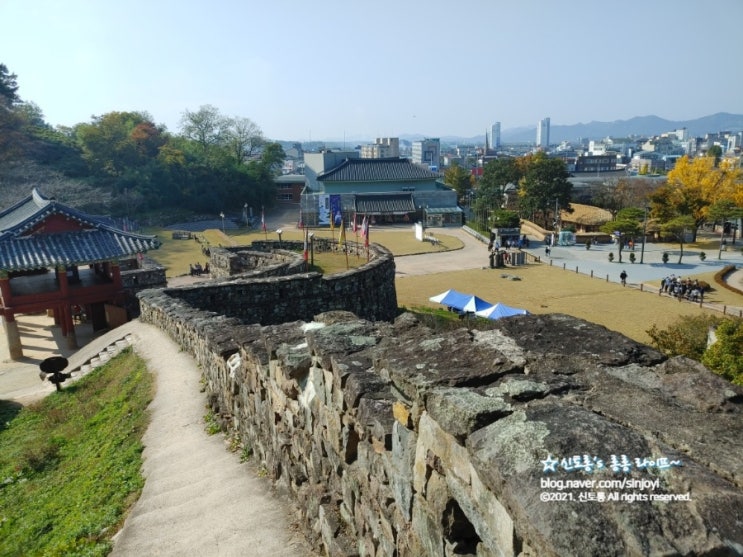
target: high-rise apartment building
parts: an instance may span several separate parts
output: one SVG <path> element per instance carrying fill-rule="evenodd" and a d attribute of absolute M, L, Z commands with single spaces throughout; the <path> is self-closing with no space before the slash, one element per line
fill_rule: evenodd
<path fill-rule="evenodd" d="M 537 148 L 547 150 L 549 146 L 550 124 L 550 118 L 548 117 L 539 121 L 537 125 L 537 129 L 536 144 Z"/>
<path fill-rule="evenodd" d="M 375 138 L 375 144 L 363 145 L 361 149 L 361 158 L 371 158 L 378 159 L 383 158 L 398 157 L 400 156 L 399 145 L 399 138 Z"/>
<path fill-rule="evenodd" d="M 489 145 L 491 149 L 496 150 L 500 149 L 501 143 L 501 122 L 495 122 L 491 127 L 490 136 L 490 140 Z"/>
<path fill-rule="evenodd" d="M 414 141 L 412 144 L 412 162 L 416 164 L 426 165 L 433 170 L 438 170 L 440 163 L 440 138 L 428 138 L 418 141 Z"/>

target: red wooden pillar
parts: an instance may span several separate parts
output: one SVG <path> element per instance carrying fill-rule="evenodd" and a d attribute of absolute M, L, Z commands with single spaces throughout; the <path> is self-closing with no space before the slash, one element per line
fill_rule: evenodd
<path fill-rule="evenodd" d="M 12 295 L 7 272 L 0 271 L 0 302 L 3 307 L 7 307 L 12 305 Z"/>
<path fill-rule="evenodd" d="M 69 285 L 68 281 L 66 268 L 63 266 L 59 266 L 57 269 L 57 276 L 60 287 L 60 291 L 63 299 L 68 297 L 69 293 Z"/>
<path fill-rule="evenodd" d="M 119 262 L 118 261 L 112 262 L 110 264 L 111 277 L 113 282 L 117 289 L 121 289 L 122 287 L 121 271 Z"/>
<path fill-rule="evenodd" d="M 62 307 L 62 334 L 67 340 L 67 348 L 74 349 L 78 348 L 74 324 L 72 314 L 72 310 L 70 305 L 66 304 Z"/>

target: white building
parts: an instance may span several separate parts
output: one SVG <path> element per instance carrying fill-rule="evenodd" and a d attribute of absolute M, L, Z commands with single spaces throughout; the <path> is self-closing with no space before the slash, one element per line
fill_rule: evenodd
<path fill-rule="evenodd" d="M 428 166 L 430 170 L 438 171 L 440 164 L 440 138 L 427 138 L 423 140 L 412 142 L 412 162 L 416 164 Z"/>
<path fill-rule="evenodd" d="M 489 144 L 491 149 L 496 150 L 500 149 L 501 143 L 501 122 L 495 122 L 491 127 L 490 136 L 490 140 Z"/>
<path fill-rule="evenodd" d="M 374 144 L 363 145 L 361 149 L 361 158 L 371 158 L 375 159 L 396 157 L 400 157 L 399 138 L 376 138 Z"/>
<path fill-rule="evenodd" d="M 548 117 L 543 119 L 538 122 L 537 126 L 536 147 L 542 149 L 547 150 L 549 146 L 550 124 L 550 118 Z"/>

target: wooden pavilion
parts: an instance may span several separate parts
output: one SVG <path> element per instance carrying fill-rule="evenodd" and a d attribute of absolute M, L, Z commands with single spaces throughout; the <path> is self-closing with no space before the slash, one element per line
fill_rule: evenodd
<path fill-rule="evenodd" d="M 35 187 L 30 195 L 7 209 L 0 211 L 0 310 L 11 359 L 19 359 L 23 357 L 20 335 L 15 315 L 46 311 L 52 314 L 70 348 L 77 348 L 74 323 L 83 317 L 90 320 L 94 330 L 100 330 L 127 320 L 121 274 L 121 265 L 130 265 L 150 249 L 157 249 L 161 243 L 155 237 L 137 234 L 118 229 L 102 218 L 89 215 L 44 196 Z"/>

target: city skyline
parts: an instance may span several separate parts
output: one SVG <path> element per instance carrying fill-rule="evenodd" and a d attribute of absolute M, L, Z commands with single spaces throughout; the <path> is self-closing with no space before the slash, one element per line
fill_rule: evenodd
<path fill-rule="evenodd" d="M 408 135 L 473 137 L 500 121 L 502 131 L 535 126 L 540 119 L 550 116 L 552 126 L 617 121 L 650 114 L 670 120 L 689 120 L 720 112 L 743 114 L 743 74 L 730 69 L 743 42 L 736 23 L 743 17 L 743 1 L 719 0 L 713 10 L 695 2 L 680 9 L 676 0 L 624 1 L 622 10 L 581 0 L 558 4 L 530 0 L 506 4 L 477 0 L 469 13 L 442 1 L 400 3 L 382 0 L 369 7 L 332 0 L 311 4 L 290 0 L 256 6 L 236 0 L 220 0 L 208 6 L 194 0 L 117 3 L 71 0 L 67 2 L 7 0 L 0 5 L 0 18 L 9 23 L 0 37 L 0 59 L 18 79 L 20 98 L 37 104 L 51 125 L 71 126 L 112 111 L 143 111 L 175 133 L 183 112 L 212 104 L 225 115 L 252 119 L 270 139 L 303 141 L 385 137 Z"/>

